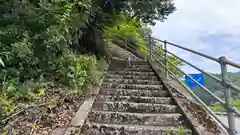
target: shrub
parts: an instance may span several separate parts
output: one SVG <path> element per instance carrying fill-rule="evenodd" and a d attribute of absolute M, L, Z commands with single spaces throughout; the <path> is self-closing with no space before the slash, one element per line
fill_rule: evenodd
<path fill-rule="evenodd" d="M 97 64 L 96 59 L 94 56 L 88 56 L 72 54 L 68 54 L 60 59 L 57 66 L 58 70 L 57 71 L 57 75 L 61 82 L 76 89 L 79 88 L 83 89 L 81 90 L 85 90 L 90 86 L 96 83 L 96 77 L 94 77 L 95 74 L 93 73 L 96 68 Z"/>
<path fill-rule="evenodd" d="M 139 32 L 139 28 L 141 28 L 140 22 L 138 20 L 134 19 L 129 19 L 127 15 L 123 14 L 122 14 L 118 17 L 121 18 L 117 21 L 118 23 L 116 26 L 112 27 L 106 27 L 104 33 L 105 42 L 109 44 L 110 43 L 114 40 L 116 36 L 120 37 L 127 40 L 128 41 L 132 42 L 137 46 L 135 46 L 142 55 L 146 56 L 147 52 L 146 51 L 146 42 Z"/>
<path fill-rule="evenodd" d="M 85 26 L 88 21 L 91 4 L 90 0 L 82 0 L 69 2 L 63 1 L 50 1 L 46 3 L 35 3 L 35 1 L 15 1 L 15 3 L 5 0 L 3 0 L 0 6 L 0 83 L 0 110 L 2 111 L 0 115 L 4 116 L 9 114 L 15 110 L 22 103 L 37 99 L 40 95 L 44 94 L 43 89 L 47 89 L 47 86 L 42 86 L 47 82 L 52 81 L 52 77 L 54 76 L 55 80 L 59 80 L 68 86 L 68 85 L 78 87 L 84 88 L 92 84 L 91 82 L 94 77 L 90 73 L 90 66 L 95 68 L 96 61 L 94 57 L 87 56 L 73 55 L 71 48 L 71 43 L 74 37 L 76 37 L 77 33 L 81 33 L 81 28 Z M 74 65 L 74 62 L 78 62 L 79 63 Z M 80 70 L 76 70 L 79 66 Z M 67 74 L 67 77 L 62 74 Z"/>

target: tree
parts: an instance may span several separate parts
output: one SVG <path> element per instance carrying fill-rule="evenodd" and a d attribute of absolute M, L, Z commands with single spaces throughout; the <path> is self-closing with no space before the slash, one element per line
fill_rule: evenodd
<path fill-rule="evenodd" d="M 134 19 L 138 19 L 143 23 L 151 24 L 154 25 L 156 20 L 164 21 L 168 15 L 175 11 L 175 8 L 173 3 L 172 0 L 117 0 L 113 2 L 108 0 L 110 2 L 111 2 L 114 7 L 118 9 L 123 11 L 127 11 L 131 16 Z"/>
<path fill-rule="evenodd" d="M 95 54 L 103 55 L 106 54 L 104 51 L 105 46 L 103 40 L 101 40 L 103 36 L 104 28 L 107 27 L 114 27 L 114 26 L 119 23 L 116 21 L 121 13 L 126 13 L 123 15 L 127 16 L 128 21 L 129 20 L 137 20 L 142 24 L 149 24 L 154 25 L 156 20 L 164 21 L 169 14 L 175 11 L 175 9 L 174 5 L 171 0 L 152 0 L 148 1 L 144 0 L 113 0 L 115 1 L 109 0 L 93 0 L 92 3 L 93 7 L 91 9 L 91 18 L 88 22 L 87 27 L 85 27 L 81 37 L 79 37 L 79 42 L 74 44 L 75 48 L 81 48 L 81 50 L 86 50 L 86 52 L 82 52 L 82 53 L 91 52 Z"/>

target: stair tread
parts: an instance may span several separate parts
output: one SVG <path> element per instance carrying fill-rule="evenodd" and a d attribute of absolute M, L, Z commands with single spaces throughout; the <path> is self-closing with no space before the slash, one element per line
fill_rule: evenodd
<path fill-rule="evenodd" d="M 120 97 L 129 98 L 133 97 L 131 98 L 137 98 L 150 99 L 160 99 L 164 100 L 171 99 L 171 97 L 154 97 L 140 96 L 118 96 Z M 108 97 L 112 97 L 114 96 L 108 95 L 98 95 L 101 96 Z"/>
<path fill-rule="evenodd" d="M 136 72 L 153 72 L 155 71 L 151 68 L 112 68 L 108 70 L 110 71 L 108 72 L 113 71 L 115 71 L 113 72 L 118 71 L 130 72 L 134 71 L 133 72 L 135 71 Z"/>
<path fill-rule="evenodd" d="M 125 75 L 109 75 L 109 74 L 104 77 L 107 79 L 128 79 L 132 80 L 130 79 L 144 80 L 148 80 L 159 81 L 159 78 L 156 76 L 155 75 L 151 76 L 139 76 Z"/>
<path fill-rule="evenodd" d="M 130 61 L 130 65 L 148 65 L 150 64 L 146 61 Z M 128 64 L 129 63 L 125 60 L 126 61 L 122 60 L 120 61 L 112 61 L 111 64 L 112 65 L 124 64 Z"/>
<path fill-rule="evenodd" d="M 93 106 L 92 110 L 107 111 L 115 111 L 122 112 L 139 113 L 175 113 L 179 111 L 177 106 L 176 105 L 162 104 L 147 103 L 143 103 L 125 102 L 120 102 L 102 101 L 95 101 L 93 105 Z"/>
<path fill-rule="evenodd" d="M 127 80 L 131 81 L 130 80 L 134 81 L 134 79 L 130 79 L 116 78 L 107 78 L 104 80 L 124 80 L 129 81 Z M 161 82 L 160 80 L 153 80 L 143 79 L 140 81 L 148 81 Z M 137 79 L 136 81 L 138 81 Z M 140 77 L 141 77 L 141 76 L 140 75 Z"/>
<path fill-rule="evenodd" d="M 133 76 L 131 75 L 126 75 L 112 74 L 106 74 L 106 76 L 110 76 L 123 77 L 133 77 L 137 78 L 140 77 L 138 78 L 142 77 L 142 78 L 146 77 L 159 78 L 155 75 L 144 76 L 138 75 Z M 159 80 L 159 79 L 158 78 L 158 80 Z"/>
<path fill-rule="evenodd" d="M 157 88 L 161 87 L 162 89 L 163 85 L 159 84 L 158 85 L 152 84 L 125 84 L 127 85 L 131 85 L 144 86 L 149 87 L 147 86 L 155 87 L 159 87 Z M 105 82 L 101 85 L 116 85 L 114 84 L 119 85 L 122 83 L 119 84 L 117 83 L 110 83 L 112 84 L 106 83 Z M 123 83 L 122 85 L 124 85 Z"/>
<path fill-rule="evenodd" d="M 181 126 L 158 126 L 144 125 L 140 125 L 124 124 L 112 124 L 97 122 L 88 122 L 85 124 L 95 124 L 100 126 L 101 125 L 110 126 L 108 127 L 112 127 L 123 128 L 121 127 L 130 128 L 138 128 L 143 129 L 158 130 L 160 129 L 167 130 L 170 128 L 171 130 L 175 130 L 179 131 L 179 127 Z M 190 129 L 184 126 L 183 125 L 184 129 L 184 130 L 188 130 L 191 131 Z"/>
<path fill-rule="evenodd" d="M 110 81 L 114 82 L 119 81 L 139 81 L 142 82 L 140 81 L 145 82 L 151 81 L 152 82 L 157 82 L 161 83 L 161 81 L 157 80 L 152 80 L 144 79 L 138 80 L 140 79 L 129 79 L 115 78 L 107 78 L 103 81 L 107 82 L 106 81 L 112 82 Z"/>
<path fill-rule="evenodd" d="M 177 107 L 177 105 L 164 104 L 160 104 L 148 103 L 139 103 L 131 102 L 117 101 L 112 102 L 110 101 L 95 101 L 95 103 L 101 103 L 106 104 L 107 103 L 122 104 L 128 104 L 143 105 L 148 105 L 153 106 L 151 105 L 164 106 L 173 107 Z"/>
<path fill-rule="evenodd" d="M 113 62 L 119 61 L 124 62 L 127 60 L 123 59 L 112 59 Z M 130 61 L 137 62 L 148 62 L 145 60 L 132 60 Z"/>
<path fill-rule="evenodd" d="M 163 85 L 159 84 L 158 85 L 152 84 L 153 85 L 149 84 L 134 84 L 136 83 L 132 84 L 116 83 L 106 83 L 104 82 L 101 87 L 104 88 L 112 88 L 127 89 L 140 89 L 138 90 L 142 89 L 146 89 L 151 90 L 149 89 L 154 90 L 159 90 L 163 89 Z"/>
<path fill-rule="evenodd" d="M 125 114 L 128 115 L 144 116 L 162 116 L 167 117 L 178 116 L 182 116 L 182 114 L 180 113 L 137 113 L 123 112 L 118 112 L 108 111 L 104 111 L 92 110 L 92 112 L 100 113 L 113 114 L 113 113 L 125 115 Z"/>
<path fill-rule="evenodd" d="M 121 74 L 126 73 L 139 74 L 145 74 L 143 73 L 148 74 L 155 75 L 157 74 L 153 71 L 129 71 L 119 70 L 121 71 L 117 70 L 118 71 L 112 70 L 110 70 L 106 73 L 111 74 Z"/>
<path fill-rule="evenodd" d="M 153 68 L 149 65 L 125 65 L 121 64 L 119 65 L 111 65 L 110 64 L 109 69 L 114 69 L 117 68 L 115 69 L 122 68 Z"/>
<path fill-rule="evenodd" d="M 106 88 L 101 88 L 101 90 L 110 90 L 108 91 L 113 90 L 120 90 L 133 91 L 151 91 L 149 92 L 153 91 L 154 93 L 154 91 L 159 92 L 168 92 L 166 90 L 162 89 L 161 90 L 157 89 L 152 89 L 154 90 L 148 89 L 131 89 L 117 88 L 108 88 L 110 89 Z"/>
<path fill-rule="evenodd" d="M 141 125 L 122 124 L 110 124 L 104 123 L 90 122 L 86 122 L 83 127 L 86 128 L 86 127 L 90 128 L 88 134 L 91 135 L 108 135 L 112 134 L 119 135 L 154 135 L 166 135 L 170 133 L 172 135 L 179 135 L 180 133 L 186 135 L 190 135 L 192 134 L 192 130 L 184 126 L 159 126 Z M 182 127 L 182 130 L 180 130 L 181 128 L 179 127 Z"/>
<path fill-rule="evenodd" d="M 99 94 L 102 95 L 112 95 L 127 96 L 136 96 L 157 97 L 169 97 L 168 92 L 164 90 L 145 90 L 129 89 L 107 89 L 107 88 L 105 89 L 101 88 Z"/>
<path fill-rule="evenodd" d="M 134 66 L 136 67 L 132 66 L 134 67 L 117 67 L 111 68 L 111 70 L 109 71 L 120 69 L 118 70 L 123 69 L 129 70 L 134 69 L 134 70 L 141 69 L 152 69 L 150 70 L 154 71 L 151 67 L 147 67 L 141 66 L 143 67 L 138 67 Z"/>
<path fill-rule="evenodd" d="M 142 103 L 147 103 L 164 104 L 173 104 L 173 102 L 171 98 L 172 97 L 155 97 L 139 96 L 121 96 L 117 95 L 119 96 L 105 95 L 98 95 L 96 101 L 122 101 Z"/>
<path fill-rule="evenodd" d="M 122 112 L 104 111 L 96 111 L 92 110 L 89 114 L 87 120 L 93 122 L 98 122 L 116 124 L 128 124 L 151 125 L 166 126 L 185 125 L 185 121 L 183 119 L 183 115 L 179 113 L 169 113 L 171 114 L 165 113 L 136 113 Z"/>

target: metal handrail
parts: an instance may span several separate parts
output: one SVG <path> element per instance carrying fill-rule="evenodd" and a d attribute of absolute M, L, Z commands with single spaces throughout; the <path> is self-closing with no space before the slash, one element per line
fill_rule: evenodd
<path fill-rule="evenodd" d="M 208 76 L 217 82 L 221 84 L 222 83 L 221 79 L 209 73 L 208 73 L 194 65 L 179 57 L 173 53 L 165 50 L 162 48 L 158 46 L 155 46 L 158 48 L 162 50 L 162 51 L 166 51 L 169 55 L 170 54 L 175 57 L 187 64 L 192 67 L 196 69 L 204 74 Z M 227 84 L 229 85 L 229 87 L 233 88 L 235 91 L 240 92 L 240 88 L 237 86 L 231 83 Z"/>
<path fill-rule="evenodd" d="M 165 40 L 164 41 L 153 37 L 150 37 L 153 39 L 159 41 L 163 43 L 167 43 L 166 44 L 174 46 L 182 49 L 193 53 L 196 54 L 197 54 L 204 57 L 212 60 L 216 62 L 220 63 L 219 59 L 212 56 L 210 56 L 206 54 L 193 50 L 179 45 L 169 42 Z M 225 63 L 232 66 L 240 69 L 240 64 L 235 63 L 227 59 L 225 59 L 224 62 Z"/>
<path fill-rule="evenodd" d="M 184 87 L 191 95 L 194 99 L 202 105 L 212 116 L 216 119 L 218 123 L 220 123 L 221 126 L 225 128 L 223 129 L 228 129 L 228 128 L 217 116 L 202 100 L 192 91 L 177 77 L 174 73 L 167 68 L 168 72 Z M 165 65 L 160 62 L 155 56 L 153 56 L 161 66 L 165 68 Z"/>
<path fill-rule="evenodd" d="M 180 71 L 191 80 L 195 83 L 202 89 L 209 94 L 214 98 L 220 103 L 221 103 L 224 107 L 226 103 L 220 98 L 212 92 L 206 88 L 206 87 L 202 85 L 190 76 L 187 74 L 173 63 L 172 62 L 168 60 L 169 65 L 170 64 L 178 70 Z M 230 111 L 233 111 L 236 115 L 240 117 L 240 112 L 234 107 L 230 107 L 228 108 L 232 110 Z"/>
<path fill-rule="evenodd" d="M 168 72 L 171 74 L 173 73 L 169 72 L 168 63 L 180 71 L 191 80 L 196 83 L 199 87 L 209 94 L 219 102 L 225 107 L 228 113 L 228 123 L 229 127 L 228 128 L 221 122 L 219 120 L 211 110 L 207 107 L 206 110 L 212 114 L 217 121 L 232 135 L 236 135 L 238 134 L 235 127 L 234 114 L 232 113 L 234 113 L 238 116 L 240 116 L 240 112 L 235 108 L 232 105 L 231 88 L 239 92 L 240 88 L 237 86 L 231 83 L 229 83 L 227 70 L 226 66 L 227 64 L 240 69 L 240 65 L 236 63 L 232 62 L 224 57 L 220 57 L 219 59 L 216 58 L 188 48 L 168 42 L 165 39 L 164 41 L 153 37 L 149 37 L 150 53 L 151 59 L 153 54 L 153 47 L 157 47 L 162 50 L 165 53 L 164 56 L 159 55 L 164 59 L 164 64 L 161 63 L 161 65 L 164 65 L 165 70 L 165 77 L 168 78 L 168 74 L 166 72 Z M 173 63 L 172 62 L 168 60 L 168 55 L 166 54 L 170 54 L 175 57 L 194 68 L 213 79 L 217 82 L 221 84 L 225 89 L 225 98 L 226 102 L 224 102 L 224 101 L 209 90 L 183 71 Z M 217 77 L 208 73 L 197 67 L 167 50 L 167 45 L 171 45 L 176 47 L 193 53 L 209 59 L 219 63 L 221 67 L 222 75 L 222 80 Z M 154 44 L 151 40 L 155 40 L 164 43 L 164 49 Z M 202 101 L 196 100 L 201 103 L 204 107 L 205 108 L 206 106 Z M 179 79 L 174 75 L 177 80 Z M 193 96 L 195 95 L 190 94 Z"/>

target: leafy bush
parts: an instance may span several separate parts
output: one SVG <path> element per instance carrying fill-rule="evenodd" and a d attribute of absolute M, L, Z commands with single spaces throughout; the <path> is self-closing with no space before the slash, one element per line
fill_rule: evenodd
<path fill-rule="evenodd" d="M 16 109 L 17 109 L 22 102 L 26 102 L 37 99 L 43 93 L 43 88 L 47 90 L 47 86 L 41 86 L 46 82 L 52 81 L 53 75 L 56 80 L 63 82 L 68 86 L 74 86 L 75 90 L 78 86 L 80 91 L 92 84 L 91 82 L 95 77 L 90 72 L 91 68 L 97 67 L 95 57 L 75 55 L 71 49 L 71 43 L 74 38 L 78 38 L 81 28 L 86 27 L 89 17 L 89 12 L 92 5 L 90 0 L 82 0 L 70 2 L 62 1 L 54 1 L 46 3 L 37 3 L 25 1 L 16 1 L 16 3 L 11 3 L 13 2 L 5 0 L 0 5 L 0 59 L 0 81 L 2 82 L 0 85 L 0 107 L 2 116 L 8 115 Z"/>
<path fill-rule="evenodd" d="M 112 27 L 107 27 L 106 26 L 104 35 L 105 39 L 105 42 L 109 44 L 110 43 L 114 40 L 116 36 L 127 40 L 128 41 L 133 42 L 136 46 L 137 44 L 136 48 L 138 48 L 139 52 L 141 52 L 145 57 L 147 53 L 146 51 L 146 47 L 147 43 L 146 42 L 139 32 L 139 28 L 141 28 L 141 24 L 138 20 L 134 19 L 130 19 L 129 20 L 128 15 L 120 14 L 119 17 L 120 18 L 117 22 L 119 23 L 116 26 Z"/>
<path fill-rule="evenodd" d="M 57 75 L 61 82 L 66 85 L 71 86 L 76 89 L 77 88 L 81 88 L 82 90 L 86 90 L 88 86 L 90 86 L 96 82 L 93 72 L 95 70 L 96 70 L 97 61 L 96 61 L 95 57 L 91 56 L 86 56 L 73 54 L 69 54 L 61 58 L 58 64 L 58 72 L 57 70 L 58 75 Z"/>

